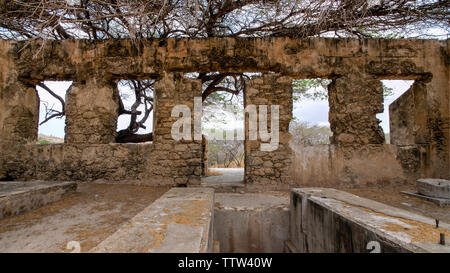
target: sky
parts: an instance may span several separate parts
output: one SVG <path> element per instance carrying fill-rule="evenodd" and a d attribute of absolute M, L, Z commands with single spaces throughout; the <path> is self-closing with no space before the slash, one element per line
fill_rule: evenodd
<path fill-rule="evenodd" d="M 299 120 L 306 121 L 313 125 L 329 126 L 328 119 L 328 114 L 329 108 L 328 101 L 302 100 L 294 103 L 293 112 L 293 116 Z M 405 92 L 414 81 L 398 80 L 383 80 L 384 84 L 393 89 L 394 94 L 386 98 L 384 102 L 384 112 L 376 116 L 382 121 L 380 125 L 385 133 L 389 133 L 389 125 L 388 108 L 391 103 Z M 53 119 L 39 127 L 39 133 L 57 137 L 64 138 L 65 117 L 60 119 Z M 50 106 L 54 105 L 56 109 L 60 110 L 61 108 L 57 100 L 55 99 L 44 90 L 37 86 L 38 93 L 41 99 L 40 110 L 40 122 L 45 119 L 45 102 Z M 44 82 L 59 95 L 64 98 L 67 90 L 72 82 Z M 242 120 L 227 116 L 228 124 L 219 126 L 225 128 L 238 128 L 243 126 Z M 118 120 L 118 130 L 126 128 L 129 122 L 129 115 L 121 115 Z M 141 129 L 137 132 L 140 134 L 151 132 L 152 128 L 153 115 L 151 114 L 145 124 L 147 129 Z M 124 100 L 125 107 L 129 109 L 135 98 L 131 97 L 127 100 Z M 127 86 L 119 86 L 120 92 L 130 92 Z"/>

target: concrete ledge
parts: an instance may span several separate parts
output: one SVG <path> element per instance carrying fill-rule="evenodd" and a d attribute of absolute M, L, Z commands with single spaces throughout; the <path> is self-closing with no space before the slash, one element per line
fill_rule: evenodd
<path fill-rule="evenodd" d="M 76 191 L 77 185 L 75 182 L 61 182 L 39 181 L 34 182 L 0 182 L 0 219 L 17 215 L 24 212 L 38 208 L 50 203 L 60 200 L 65 195 Z"/>
<path fill-rule="evenodd" d="M 361 253 L 379 250 L 381 252 L 445 252 L 450 251 L 450 245 L 442 246 L 438 244 L 440 233 L 445 233 L 446 237 L 450 237 L 450 225 L 441 221 L 439 228 L 435 228 L 435 223 L 433 219 L 415 214 L 351 194 L 333 189 L 327 188 L 304 188 L 302 189 L 292 189 L 291 196 L 290 239 L 296 251 L 306 253 L 322 252 Z"/>
<path fill-rule="evenodd" d="M 220 241 L 220 252 L 227 253 L 253 253 L 257 252 L 270 253 L 280 253 L 284 252 L 284 242 L 288 239 L 289 233 L 289 198 L 287 194 L 273 193 L 247 193 L 243 194 L 233 193 L 216 193 L 216 199 L 214 215 L 214 240 Z"/>
<path fill-rule="evenodd" d="M 427 196 L 435 198 L 446 199 L 450 200 L 450 182 L 449 180 L 439 179 L 433 179 L 427 178 L 429 179 L 418 179 L 417 181 L 417 185 L 418 193 Z"/>
<path fill-rule="evenodd" d="M 423 199 L 427 201 L 432 202 L 436 204 L 441 207 L 450 207 L 450 199 L 439 198 L 433 197 L 428 196 L 417 193 L 410 192 L 406 191 L 402 191 L 401 193 L 405 194 L 419 198 Z"/>
<path fill-rule="evenodd" d="M 212 229 L 213 219 L 214 190 L 206 188 L 173 188 L 134 217 L 117 231 L 91 250 L 91 252 L 125 253 L 136 252 L 144 252 L 165 253 L 172 252 L 195 253 L 204 253 L 213 251 Z"/>

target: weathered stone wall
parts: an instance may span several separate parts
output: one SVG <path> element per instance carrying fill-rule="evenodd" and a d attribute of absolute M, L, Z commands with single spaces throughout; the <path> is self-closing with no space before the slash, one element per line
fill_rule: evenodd
<path fill-rule="evenodd" d="M 162 78 L 156 82 L 155 87 L 154 131 L 154 159 L 150 163 L 155 175 L 152 179 L 164 181 L 170 184 L 199 184 L 202 172 L 201 161 L 202 156 L 201 135 L 200 131 L 200 140 L 194 140 L 194 97 L 201 97 L 201 81 L 185 78 L 182 73 L 164 73 Z M 180 116 L 172 116 L 172 109 L 178 105 L 184 105 L 190 108 L 192 121 L 191 124 L 191 140 L 184 139 L 177 141 L 173 139 L 171 130 L 174 123 L 182 117 Z"/>
<path fill-rule="evenodd" d="M 66 144 L 48 145 L 5 145 L 0 153 L 0 179 L 29 180 L 37 179 L 44 180 L 92 180 L 103 179 L 109 181 L 116 181 L 144 184 L 177 185 L 175 184 L 199 183 L 202 171 L 201 158 L 202 151 L 201 140 L 193 141 L 194 131 L 191 127 L 192 141 L 185 140 L 177 141 L 172 139 L 171 129 L 173 124 L 179 117 L 171 117 L 171 110 L 176 105 L 185 105 L 192 109 L 193 116 L 194 96 L 201 96 L 201 81 L 184 78 L 182 73 L 167 73 L 157 81 L 155 88 L 154 144 L 105 144 L 113 141 L 116 124 L 117 112 L 117 105 L 112 86 L 99 82 L 93 82 L 81 85 L 77 84 L 68 92 L 67 107 Z"/>
<path fill-rule="evenodd" d="M 277 74 L 263 74 L 262 77 L 255 78 L 246 82 L 246 86 L 244 103 L 246 107 L 250 105 L 255 105 L 258 113 L 258 134 L 256 140 L 250 140 L 248 131 L 246 132 L 245 151 L 245 181 L 248 183 L 261 184 L 270 184 L 289 183 L 291 179 L 291 150 L 288 143 L 291 138 L 289 131 L 289 124 L 292 118 L 292 106 L 293 101 L 292 94 L 292 78 L 287 76 L 281 76 Z M 279 140 L 278 147 L 272 151 L 263 151 L 261 144 L 265 143 L 270 144 L 270 139 L 263 141 L 261 138 L 261 129 L 267 130 L 270 135 L 272 126 L 271 109 L 272 105 L 279 105 Z M 261 106 L 267 106 L 267 129 L 259 126 Z M 249 128 L 249 115 L 245 116 L 246 128 Z"/>
<path fill-rule="evenodd" d="M 143 184 L 150 183 L 148 179 L 155 175 L 152 170 L 148 168 L 149 162 L 154 160 L 153 153 L 154 148 L 152 144 L 117 144 L 31 144 L 11 146 L 3 146 L 0 155 L 0 179 L 9 180 L 34 180 L 67 181 L 71 180 L 82 181 L 91 181 L 101 179 L 107 181 L 116 182 L 139 183 Z M 160 181 L 151 181 L 152 184 L 162 183 Z"/>
<path fill-rule="evenodd" d="M 429 132 L 427 126 L 427 121 L 428 113 L 426 97 L 426 84 L 422 81 L 415 81 L 411 88 L 396 100 L 389 105 L 390 135 L 390 143 L 396 145 L 428 144 L 430 140 L 429 137 Z"/>
<path fill-rule="evenodd" d="M 0 44 L 0 133 L 0 142 L 23 143 L 37 139 L 39 103 L 34 87 L 27 82 L 18 81 L 18 72 L 12 56 L 11 45 L 4 42 Z"/>
<path fill-rule="evenodd" d="M 428 171 L 429 152 L 426 146 L 405 146 L 399 147 L 394 145 L 382 144 L 375 144 L 365 145 L 358 148 L 348 147 L 340 145 L 326 145 L 304 146 L 291 144 L 293 152 L 293 157 L 292 180 L 293 186 L 334 187 L 332 186 L 349 187 L 381 186 L 398 184 L 404 184 L 429 175 Z"/>
<path fill-rule="evenodd" d="M 333 140 L 345 156 L 346 176 L 337 175 L 339 182 L 353 181 L 362 183 L 367 175 L 353 176 L 356 166 L 381 166 L 376 156 L 364 158 L 361 154 L 372 149 L 370 145 L 378 145 L 374 154 L 390 154 L 401 167 L 396 175 L 387 177 L 400 177 L 406 166 L 412 166 L 415 176 L 428 176 L 450 179 L 449 142 L 450 137 L 449 86 L 450 42 L 433 40 L 331 39 L 318 38 L 297 40 L 285 38 L 251 39 L 214 38 L 210 39 L 181 39 L 145 40 L 138 45 L 129 40 L 86 41 L 80 40 L 17 42 L 0 40 L 0 142 L 6 145 L 0 163 L 0 175 L 17 172 L 24 152 L 38 148 L 20 144 L 36 140 L 38 100 L 33 88 L 36 83 L 43 80 L 73 80 L 75 84 L 67 97 L 67 143 L 89 143 L 95 146 L 102 142 L 106 150 L 113 138 L 117 108 L 113 84 L 117 79 L 156 78 L 155 140 L 150 153 L 138 157 L 139 164 L 146 165 L 138 179 L 150 178 L 157 183 L 197 183 L 201 172 L 201 141 L 173 141 L 170 137 L 170 128 L 176 118 L 170 117 L 171 107 L 180 103 L 192 106 L 194 96 L 201 94 L 201 83 L 182 77 L 181 72 L 276 72 L 262 76 L 262 82 L 249 83 L 251 95 L 246 95 L 246 104 L 281 104 L 280 110 L 285 118 L 280 118 L 280 150 L 273 152 L 258 152 L 260 143 L 248 141 L 246 145 L 247 156 L 246 177 L 249 183 L 287 183 L 290 178 L 286 173 L 291 160 L 291 152 L 286 144 L 289 137 L 283 127 L 290 119 L 292 98 L 289 78 L 326 78 L 334 80 L 330 87 L 330 122 L 334 135 Z M 420 126 L 420 138 L 429 138 L 429 143 L 416 138 L 421 145 L 398 147 L 397 155 L 383 145 L 383 136 L 375 115 L 382 110 L 381 79 L 405 79 L 416 80 L 415 88 L 426 90 L 426 106 L 416 107 L 414 124 Z M 88 179 L 102 177 L 121 180 L 123 176 L 114 174 L 113 168 L 105 168 L 112 159 L 109 151 L 98 157 L 99 163 L 85 174 L 66 176 L 73 179 Z M 35 152 L 33 158 L 23 157 L 33 166 L 43 166 L 50 162 L 55 166 L 55 174 L 66 168 L 50 154 Z M 14 176 L 29 179 L 49 176 L 47 168 L 34 167 L 34 173 Z M 72 159 L 76 162 L 83 162 L 83 152 L 74 152 Z M 427 162 L 418 164 L 421 154 L 426 154 Z M 426 129 L 422 130 L 424 121 L 426 111 Z M 294 162 L 291 167 L 295 169 L 299 166 Z M 80 164 L 79 171 L 87 166 Z M 334 164 L 340 157 L 329 163 Z"/>

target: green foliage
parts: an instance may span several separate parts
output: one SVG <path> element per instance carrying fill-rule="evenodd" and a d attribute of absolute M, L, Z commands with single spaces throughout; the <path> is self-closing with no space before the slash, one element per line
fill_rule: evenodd
<path fill-rule="evenodd" d="M 38 144 L 52 144 L 54 143 L 47 140 L 41 140 L 43 139 L 37 141 Z"/>
<path fill-rule="evenodd" d="M 217 125 L 226 125 L 230 123 L 230 119 L 243 120 L 243 113 L 244 109 L 243 104 L 243 97 L 242 93 L 235 95 L 222 91 L 217 91 L 208 96 L 203 103 L 203 112 L 202 121 L 205 126 L 203 127 L 217 127 Z"/>
<path fill-rule="evenodd" d="M 292 84 L 293 86 L 293 97 L 294 101 L 297 101 L 305 99 L 316 100 L 324 100 L 328 99 L 327 87 L 331 81 L 326 79 L 305 79 L 301 80 L 293 80 Z"/>
<path fill-rule="evenodd" d="M 382 84 L 383 92 L 383 96 L 384 98 L 394 95 L 393 88 L 391 88 L 387 86 L 383 83 Z"/>
<path fill-rule="evenodd" d="M 322 101 L 328 99 L 328 86 L 331 82 L 331 80 L 317 78 L 319 79 L 313 79 L 293 80 L 292 84 L 293 86 L 293 98 L 294 102 L 304 100 Z M 393 89 L 389 87 L 382 83 L 383 95 L 385 98 L 394 94 Z"/>
<path fill-rule="evenodd" d="M 208 141 L 208 167 L 221 167 L 225 168 L 234 167 L 243 167 L 245 154 L 244 149 L 244 141 L 240 141 L 234 140 L 230 141 L 224 140 L 217 140 L 213 139 Z"/>
<path fill-rule="evenodd" d="M 385 143 L 390 144 L 390 133 L 385 133 Z"/>

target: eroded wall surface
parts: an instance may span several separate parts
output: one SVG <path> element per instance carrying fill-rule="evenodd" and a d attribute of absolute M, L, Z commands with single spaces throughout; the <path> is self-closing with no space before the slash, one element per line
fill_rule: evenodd
<path fill-rule="evenodd" d="M 83 180 L 108 179 L 114 181 L 135 180 L 166 184 L 198 183 L 202 172 L 202 155 L 201 140 L 176 141 L 171 138 L 170 129 L 178 117 L 171 117 L 172 107 L 177 104 L 193 105 L 195 96 L 201 95 L 201 82 L 183 77 L 185 72 L 262 72 L 264 76 L 249 81 L 245 96 L 247 105 L 280 104 L 280 150 L 269 152 L 258 151 L 261 139 L 246 142 L 246 181 L 255 184 L 310 184 L 321 179 L 327 183 L 351 183 L 356 185 L 367 182 L 404 181 L 420 177 L 450 178 L 449 159 L 449 84 L 450 42 L 433 40 L 333 39 L 317 38 L 300 40 L 285 38 L 254 39 L 212 38 L 208 39 L 162 39 L 144 40 L 137 44 L 129 40 L 110 40 L 93 42 L 84 40 L 46 41 L 20 42 L 0 40 L 0 179 L 40 179 Z M 286 127 L 292 115 L 292 94 L 291 79 L 326 78 L 332 80 L 329 90 L 330 122 L 333 133 L 332 144 L 326 148 L 313 148 L 318 152 L 293 151 L 287 144 L 290 138 Z M 141 146 L 126 144 L 113 144 L 117 115 L 116 83 L 120 79 L 149 79 L 155 79 L 155 112 L 154 143 Z M 37 137 L 38 99 L 34 89 L 36 83 L 45 80 L 70 80 L 75 82 L 67 97 L 66 144 L 43 146 L 33 144 Z M 391 117 L 394 137 L 393 146 L 386 145 L 376 114 L 382 111 L 381 79 L 413 79 L 417 83 L 392 108 L 397 119 Z M 402 111 L 412 113 L 404 118 L 396 116 Z M 411 104 L 410 93 L 420 93 Z M 378 170 L 389 174 L 380 177 Z"/>

